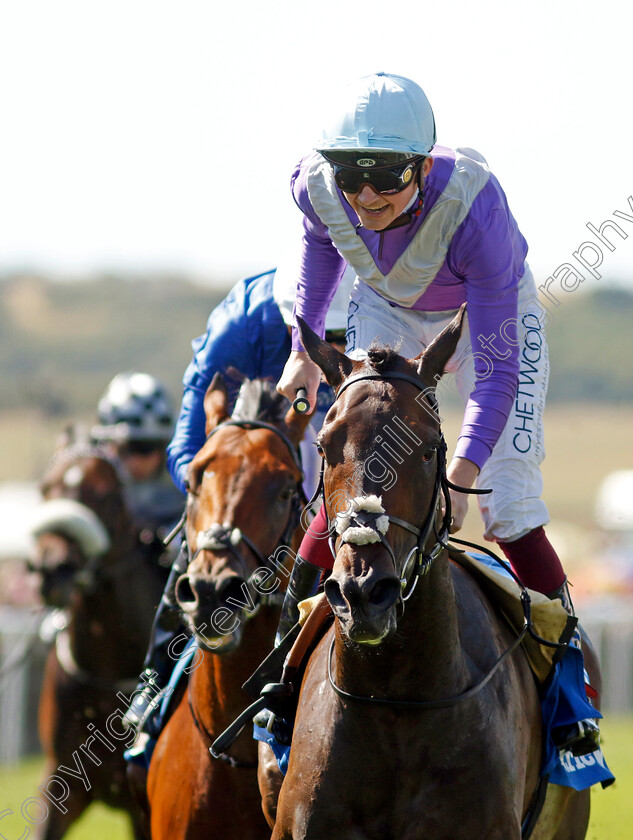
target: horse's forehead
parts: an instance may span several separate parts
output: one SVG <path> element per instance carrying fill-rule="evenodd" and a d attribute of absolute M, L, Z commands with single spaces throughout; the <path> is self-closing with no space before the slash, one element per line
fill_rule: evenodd
<path fill-rule="evenodd" d="M 265 429 L 248 429 L 228 426 L 217 431 L 207 442 L 200 454 L 200 464 L 206 472 L 211 469 L 214 473 L 231 474 L 238 468 L 244 469 L 251 464 L 253 469 L 265 471 L 275 467 L 281 469 L 288 468 L 293 471 L 297 469 L 281 437 L 272 431 Z"/>
<path fill-rule="evenodd" d="M 46 476 L 43 483 L 49 494 L 58 494 L 79 492 L 86 483 L 97 485 L 102 489 L 110 489 L 118 486 L 118 478 L 115 468 L 107 460 L 95 457 L 81 457 L 62 461 Z"/>
<path fill-rule="evenodd" d="M 414 388 L 385 379 L 361 381 L 355 383 L 341 395 L 327 419 L 330 423 L 347 427 L 352 435 L 359 437 L 374 434 L 376 430 L 384 427 L 395 428 L 403 425 L 416 428 L 418 434 L 431 435 L 439 429 L 438 418 L 425 398 L 422 388 L 417 393 Z"/>

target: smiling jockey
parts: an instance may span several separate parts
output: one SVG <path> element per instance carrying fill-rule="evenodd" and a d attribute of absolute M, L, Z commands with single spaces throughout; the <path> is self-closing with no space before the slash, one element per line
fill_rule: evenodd
<path fill-rule="evenodd" d="M 374 339 L 397 346 L 400 354 L 410 358 L 420 354 L 466 302 L 468 318 L 455 353 L 448 365 L 465 405 L 463 424 L 447 477 L 454 485 L 492 488 L 493 493 L 478 497 L 487 539 L 497 541 L 524 585 L 562 601 L 569 612 L 573 611 L 561 562 L 542 528 L 550 520 L 541 496 L 540 464 L 544 456 L 542 421 L 549 370 L 545 335 L 533 277 L 525 260 L 528 247 L 509 209 L 504 192 L 482 156 L 475 151 L 437 146 L 434 115 L 420 86 L 403 77 L 380 73 L 365 77 L 343 89 L 316 152 L 301 160 L 292 177 L 292 195 L 304 215 L 303 256 L 297 282 L 295 312 L 320 334 L 345 261 L 357 272 L 348 316 L 347 355 L 361 360 Z M 277 388 L 290 399 L 304 386 L 313 407 L 321 372 L 304 351 L 295 327 L 292 352 Z M 563 739 L 560 745 L 580 753 L 592 751 L 599 739 L 596 724 L 589 720 Z M 467 497 L 452 490 L 453 532 L 460 530 L 467 510 Z"/>
<path fill-rule="evenodd" d="M 168 447 L 167 464 L 174 483 L 185 494 L 188 465 L 206 442 L 204 396 L 216 372 L 221 373 L 228 387 L 231 409 L 241 383 L 240 374 L 249 378 L 279 378 L 291 349 L 290 333 L 297 269 L 296 258 L 290 253 L 278 268 L 238 282 L 209 316 L 206 333 L 192 341 L 194 355 L 183 377 L 184 390 L 180 412 L 173 437 Z M 138 730 L 145 728 L 151 734 L 157 734 L 150 721 L 159 693 L 166 685 L 175 663 L 169 652 L 169 645 L 180 629 L 179 610 L 175 603 L 173 590 L 178 577 L 186 571 L 187 559 L 184 550 L 174 563 L 155 619 L 139 691 L 126 715 L 126 721 Z M 319 462 L 313 440 L 333 399 L 331 388 L 323 382 L 317 395 L 317 407 L 301 447 L 306 493 L 311 495 L 315 488 Z M 348 302 L 354 274 L 341 265 L 341 283 L 325 322 L 326 338 L 335 346 L 344 349 Z M 312 576 L 315 582 L 320 573 L 319 568 Z"/>

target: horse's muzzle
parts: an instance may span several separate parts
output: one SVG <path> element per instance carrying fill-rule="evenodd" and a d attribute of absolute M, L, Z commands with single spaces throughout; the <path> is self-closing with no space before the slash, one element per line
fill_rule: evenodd
<path fill-rule="evenodd" d="M 178 577 L 175 588 L 175 595 L 179 606 L 188 622 L 193 633 L 197 635 L 213 650 L 225 652 L 234 647 L 230 644 L 241 638 L 242 626 L 246 619 L 245 610 L 248 606 L 247 583 L 241 576 L 233 574 L 226 574 L 217 579 L 190 571 Z"/>
<path fill-rule="evenodd" d="M 350 640 L 360 644 L 378 645 L 396 626 L 396 607 L 399 602 L 401 591 L 400 581 L 395 575 L 380 572 L 370 568 L 367 574 L 359 577 L 344 571 L 334 573 L 325 583 L 325 593 L 335 615 L 339 620 L 343 630 Z"/>

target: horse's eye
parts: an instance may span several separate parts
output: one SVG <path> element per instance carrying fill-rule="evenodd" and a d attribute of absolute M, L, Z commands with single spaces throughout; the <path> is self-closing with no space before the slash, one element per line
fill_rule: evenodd
<path fill-rule="evenodd" d="M 283 501 L 286 501 L 292 497 L 294 490 L 294 488 L 286 488 L 279 493 L 279 499 Z"/>
<path fill-rule="evenodd" d="M 437 450 L 437 445 L 434 445 L 425 451 L 423 458 L 423 462 L 430 462 L 436 454 Z"/>
<path fill-rule="evenodd" d="M 321 457 L 324 457 L 324 454 L 323 449 L 320 443 L 316 441 L 315 445 L 318 453 Z"/>

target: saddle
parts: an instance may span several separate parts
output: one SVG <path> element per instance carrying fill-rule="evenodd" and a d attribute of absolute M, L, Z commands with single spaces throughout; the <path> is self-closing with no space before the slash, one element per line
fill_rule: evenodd
<path fill-rule="evenodd" d="M 532 630 L 524 637 L 522 645 L 535 678 L 540 685 L 544 685 L 567 648 L 559 645 L 566 645 L 573 633 L 578 619 L 569 615 L 558 599 L 552 601 L 545 595 L 528 588 L 529 602 L 528 616 Z M 520 587 L 501 565 L 484 555 L 472 555 L 449 547 L 449 559 L 460 566 L 474 578 L 492 603 L 518 635 L 523 629 L 526 618 Z"/>
<path fill-rule="evenodd" d="M 282 680 L 295 683 L 298 675 L 303 669 L 312 652 L 333 621 L 333 612 L 324 592 L 303 601 L 299 603 L 299 621 L 301 628 L 298 636 L 289 653 L 284 666 Z"/>

